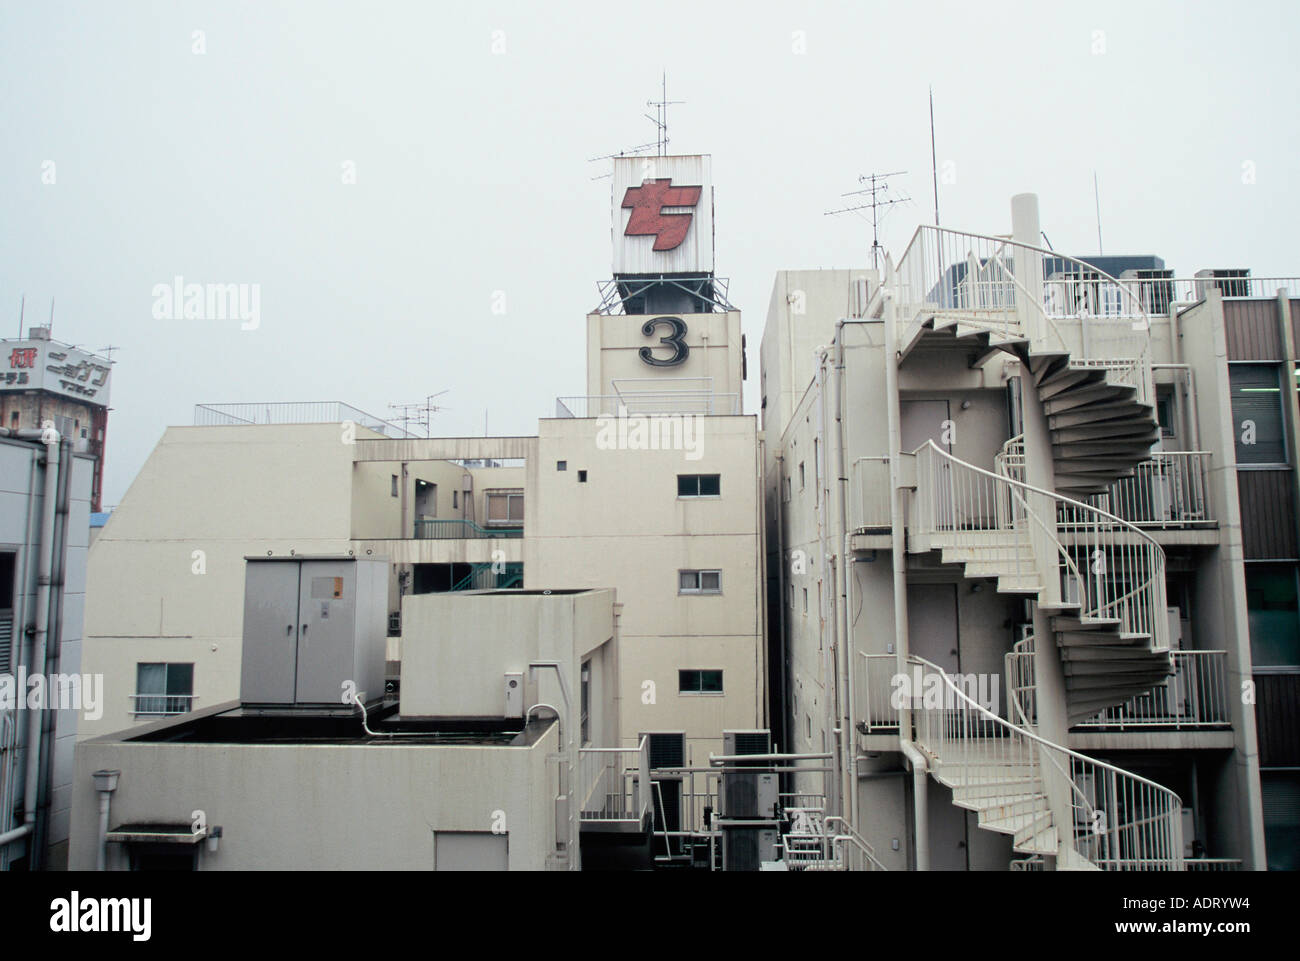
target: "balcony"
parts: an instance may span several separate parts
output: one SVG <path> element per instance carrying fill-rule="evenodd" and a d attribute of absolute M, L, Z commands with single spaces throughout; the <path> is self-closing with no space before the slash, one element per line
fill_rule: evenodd
<path fill-rule="evenodd" d="M 1099 730 L 1114 731 L 1159 729 L 1180 731 L 1185 730 L 1224 729 L 1231 726 L 1227 679 L 1228 675 L 1227 652 L 1220 650 L 1173 651 L 1174 675 L 1148 692 L 1075 725 L 1074 730 Z"/>
<path fill-rule="evenodd" d="M 1106 493 L 1094 495 L 1088 503 L 1139 527 L 1150 530 L 1162 530 L 1215 527 L 1217 523 L 1211 512 L 1206 492 L 1206 479 L 1210 456 L 1208 452 L 1193 451 L 1189 452 L 1160 452 L 1138 465 L 1133 476 L 1117 480 Z"/>
<path fill-rule="evenodd" d="M 652 787 L 650 774 L 648 738 L 643 736 L 637 748 L 581 748 L 580 753 L 576 795 L 582 830 L 635 833 L 648 830 L 650 824 Z"/>
<path fill-rule="evenodd" d="M 524 535 L 522 526 L 494 526 L 482 527 L 473 521 L 464 519 L 421 519 L 414 522 L 414 538 L 418 540 L 500 539 L 520 538 Z"/>
<path fill-rule="evenodd" d="M 137 718 L 174 716 L 191 712 L 196 695 L 135 694 L 129 696 L 132 702 L 132 715 Z"/>
<path fill-rule="evenodd" d="M 860 533 L 877 533 L 891 531 L 890 460 L 887 455 L 858 457 L 853 463 L 851 469 L 851 503 L 849 507 L 849 524 L 852 531 Z"/>
<path fill-rule="evenodd" d="M 1229 698 L 1227 652 L 1222 650 L 1173 651 L 1174 674 L 1147 692 L 1071 727 L 1073 732 L 1104 733 L 1139 731 L 1225 731 L 1231 728 L 1231 704 Z M 897 735 L 899 727 L 899 712 L 891 705 L 892 680 L 898 669 L 894 654 L 859 654 L 854 679 L 855 726 L 862 736 Z M 1032 646 L 1021 646 L 1008 656 L 1006 697 L 1018 699 L 1030 723 L 1036 723 Z"/>

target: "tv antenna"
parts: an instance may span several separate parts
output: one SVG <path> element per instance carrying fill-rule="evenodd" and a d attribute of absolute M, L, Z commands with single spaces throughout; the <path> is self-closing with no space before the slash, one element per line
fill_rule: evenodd
<path fill-rule="evenodd" d="M 905 175 L 907 171 L 865 174 L 858 177 L 859 182 L 869 185 L 862 189 L 841 194 L 845 197 L 863 196 L 867 199 L 863 203 L 825 212 L 826 216 L 869 210 L 873 231 L 872 250 L 872 268 L 876 269 L 878 265 L 878 251 L 882 249 L 878 236 L 879 227 L 894 205 L 910 202 L 912 198 L 905 196 L 895 196 L 888 182 L 889 178 Z"/>
<path fill-rule="evenodd" d="M 425 438 L 430 437 L 432 414 L 449 409 L 433 403 L 434 399 L 447 393 L 449 390 L 444 390 L 427 396 L 423 402 L 396 404 L 388 404 L 389 409 L 399 412 L 396 418 L 400 424 L 404 433 L 410 434 L 409 428 L 411 424 L 424 427 Z"/>
<path fill-rule="evenodd" d="M 639 145 L 606 155 L 590 158 L 588 162 L 592 163 L 624 156 L 636 156 L 653 149 L 657 156 L 664 156 L 669 142 L 668 131 L 668 106 L 685 104 L 685 101 L 669 100 L 666 91 L 666 71 L 661 75 L 661 100 L 651 100 L 646 102 L 646 106 L 655 107 L 655 115 L 644 114 L 646 118 L 655 124 L 657 136 L 655 141 Z M 612 176 L 609 172 L 590 178 L 594 180 L 603 179 Z"/>
<path fill-rule="evenodd" d="M 97 353 L 105 357 L 108 361 L 110 365 L 113 363 L 112 356 L 113 352 L 121 348 L 115 345 L 109 345 L 97 349 Z"/>

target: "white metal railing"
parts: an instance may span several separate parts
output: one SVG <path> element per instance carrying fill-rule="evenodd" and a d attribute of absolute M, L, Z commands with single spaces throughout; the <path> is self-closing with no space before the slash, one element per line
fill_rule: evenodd
<path fill-rule="evenodd" d="M 1209 872 L 1232 871 L 1241 871 L 1243 864 L 1242 859 L 1221 858 L 1191 857 L 1193 858 L 1185 858 L 1186 871 Z"/>
<path fill-rule="evenodd" d="M 582 823 L 643 821 L 650 812 L 652 789 L 649 764 L 648 737 L 643 736 L 637 748 L 581 748 L 579 757 L 578 794 L 580 816 Z"/>
<path fill-rule="evenodd" d="M 783 860 L 788 871 L 883 871 L 887 870 L 877 858 L 871 845 L 841 817 L 824 815 L 820 809 L 787 808 L 786 812 L 792 819 L 791 828 L 782 837 Z"/>
<path fill-rule="evenodd" d="M 954 789 L 983 786 L 994 780 L 1017 776 L 1038 788 L 1028 787 L 1025 793 L 1049 793 L 1046 779 L 1058 775 L 1068 784 L 1072 824 L 1054 823 L 1059 841 L 1105 870 L 1183 870 L 1181 800 L 1176 793 L 1147 779 L 1049 742 L 1024 726 L 1014 724 L 976 703 L 935 664 L 914 655 L 907 660 L 928 676 L 939 675 L 945 691 L 944 704 L 935 707 L 930 698 L 912 698 L 913 741 L 935 761 L 945 781 Z"/>
<path fill-rule="evenodd" d="M 1084 359 L 1126 359 L 1146 362 L 1150 332 L 1150 314 L 1134 289 L 1083 261 L 1007 238 L 951 230 L 930 225 L 920 225 L 897 264 L 899 322 L 905 327 L 922 311 L 958 314 L 963 323 L 1009 337 L 1022 336 L 1039 342 L 1035 346 L 1068 350 L 1074 364 Z M 1023 320 L 1036 316 L 1043 325 L 1038 338 L 1023 327 Z"/>
<path fill-rule="evenodd" d="M 889 529 L 891 525 L 890 459 L 887 455 L 858 457 L 851 466 L 852 502 L 850 506 L 850 521 L 853 530 Z"/>
<path fill-rule="evenodd" d="M 740 394 L 732 392 L 726 393 L 709 390 L 673 390 L 651 391 L 647 390 L 605 395 L 576 395 L 556 398 L 556 418 L 574 418 L 662 416 L 702 416 L 737 415 L 741 413 Z"/>
<path fill-rule="evenodd" d="M 1007 693 L 1007 716 L 1014 723 L 1020 720 L 1032 727 L 1037 725 L 1036 687 L 1034 669 L 1034 637 L 1026 631 L 1021 640 L 1015 643 L 1011 651 L 1004 656 Z"/>
<path fill-rule="evenodd" d="M 193 709 L 193 702 L 197 699 L 195 695 L 136 694 L 127 696 L 132 700 L 132 714 L 137 717 L 150 716 L 173 716 L 187 713 Z"/>
<path fill-rule="evenodd" d="M 1174 674 L 1150 690 L 1096 716 L 1077 723 L 1074 727 L 1090 729 L 1124 730 L 1128 728 L 1157 728 L 1176 729 L 1221 728 L 1231 726 L 1231 715 L 1228 691 L 1228 673 L 1227 652 L 1222 650 L 1173 651 Z"/>
<path fill-rule="evenodd" d="M 895 654 L 870 654 L 858 651 L 859 657 L 855 663 L 854 698 L 857 705 L 855 723 L 861 725 L 860 730 L 867 734 L 897 734 L 899 727 L 899 713 L 893 702 L 893 679 L 897 673 L 897 659 Z"/>
<path fill-rule="evenodd" d="M 1106 493 L 1095 495 L 1088 501 L 1094 506 L 1104 509 L 1130 523 L 1146 528 L 1168 529 L 1210 524 L 1214 523 L 1207 496 L 1207 475 L 1210 452 L 1192 451 L 1188 452 L 1155 452 L 1149 460 L 1138 464 L 1133 475 L 1116 481 Z"/>
<path fill-rule="evenodd" d="M 973 558 L 997 566 L 999 576 L 1016 578 L 1028 584 L 1039 574 L 1035 556 L 1045 552 L 1044 566 L 1055 566 L 1060 580 L 1054 585 L 1040 585 L 1041 599 L 1078 603 L 1083 619 L 1118 619 L 1121 632 L 1150 635 L 1155 650 L 1168 648 L 1164 551 L 1149 534 L 1113 514 L 1065 496 L 978 468 L 950 455 L 931 440 L 916 450 L 917 485 L 911 522 L 913 533 L 938 539 L 943 547 L 971 549 Z"/>
<path fill-rule="evenodd" d="M 1081 301 L 1095 314 L 1112 310 L 1121 302 L 1116 287 L 1130 291 L 1148 315 L 1168 315 L 1174 303 L 1188 303 L 1203 300 L 1209 291 L 1217 288 L 1225 299 L 1259 299 L 1275 297 L 1279 289 L 1285 290 L 1290 297 L 1300 296 L 1300 278 L 1214 277 L 1175 278 L 1171 277 L 1136 277 L 1096 278 L 1057 278 L 1046 283 L 1058 286 L 1057 298 L 1062 302 Z"/>

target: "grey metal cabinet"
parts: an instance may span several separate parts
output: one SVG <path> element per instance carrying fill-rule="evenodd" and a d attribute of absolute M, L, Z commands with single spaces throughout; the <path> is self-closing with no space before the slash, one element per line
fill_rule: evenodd
<path fill-rule="evenodd" d="M 345 692 L 350 684 L 364 704 L 382 697 L 386 641 L 387 559 L 288 557 L 246 558 L 246 576 L 241 701 L 250 705 L 312 705 L 340 707 L 346 704 Z"/>

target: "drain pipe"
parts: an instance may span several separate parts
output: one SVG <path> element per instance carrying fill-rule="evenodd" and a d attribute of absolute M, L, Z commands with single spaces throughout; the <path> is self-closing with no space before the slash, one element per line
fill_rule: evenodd
<path fill-rule="evenodd" d="M 886 281 L 882 288 L 885 341 L 886 407 L 890 462 L 891 550 L 893 581 L 892 589 L 895 636 L 896 674 L 906 676 L 910 652 L 907 601 L 906 552 L 901 467 L 901 419 L 898 383 L 897 306 L 894 296 L 895 273 L 891 255 L 886 254 Z M 900 750 L 912 767 L 913 787 L 915 864 L 918 871 L 928 871 L 930 867 L 928 825 L 928 788 L 926 760 L 912 742 L 912 715 L 909 702 L 905 700 L 899 712 Z"/>
<path fill-rule="evenodd" d="M 45 469 L 35 614 L 35 627 L 29 666 L 30 671 L 44 673 L 49 624 L 49 606 L 55 545 L 54 533 L 59 474 L 60 433 L 51 425 L 39 430 L 18 431 L 16 436 L 40 440 L 45 446 Z M 34 832 L 37 812 L 37 800 L 41 763 L 41 736 L 43 725 L 39 718 L 29 718 L 27 728 L 26 776 L 24 786 L 24 825 Z M 33 849 L 28 863 L 35 864 L 37 855 Z"/>
<path fill-rule="evenodd" d="M 107 854 L 107 835 L 109 830 L 111 797 L 117 787 L 120 770 L 98 770 L 91 775 L 99 798 L 99 826 L 96 859 L 96 871 L 102 872 L 106 870 Z"/>
<path fill-rule="evenodd" d="M 572 725 L 568 725 L 567 738 L 565 725 L 563 719 L 569 716 L 571 709 L 571 701 L 561 661 L 537 661 L 529 663 L 529 680 L 533 680 L 537 669 L 554 669 L 559 685 L 564 711 L 563 715 L 556 711 L 557 716 L 560 720 L 558 732 L 561 748 L 566 759 L 567 770 L 562 789 L 566 802 L 567 823 L 566 858 L 570 871 L 574 868 L 575 856 L 579 856 L 579 847 L 575 833 L 576 818 L 573 808 L 574 800 L 572 796 L 575 763 L 574 752 L 570 742 L 573 738 Z"/>

